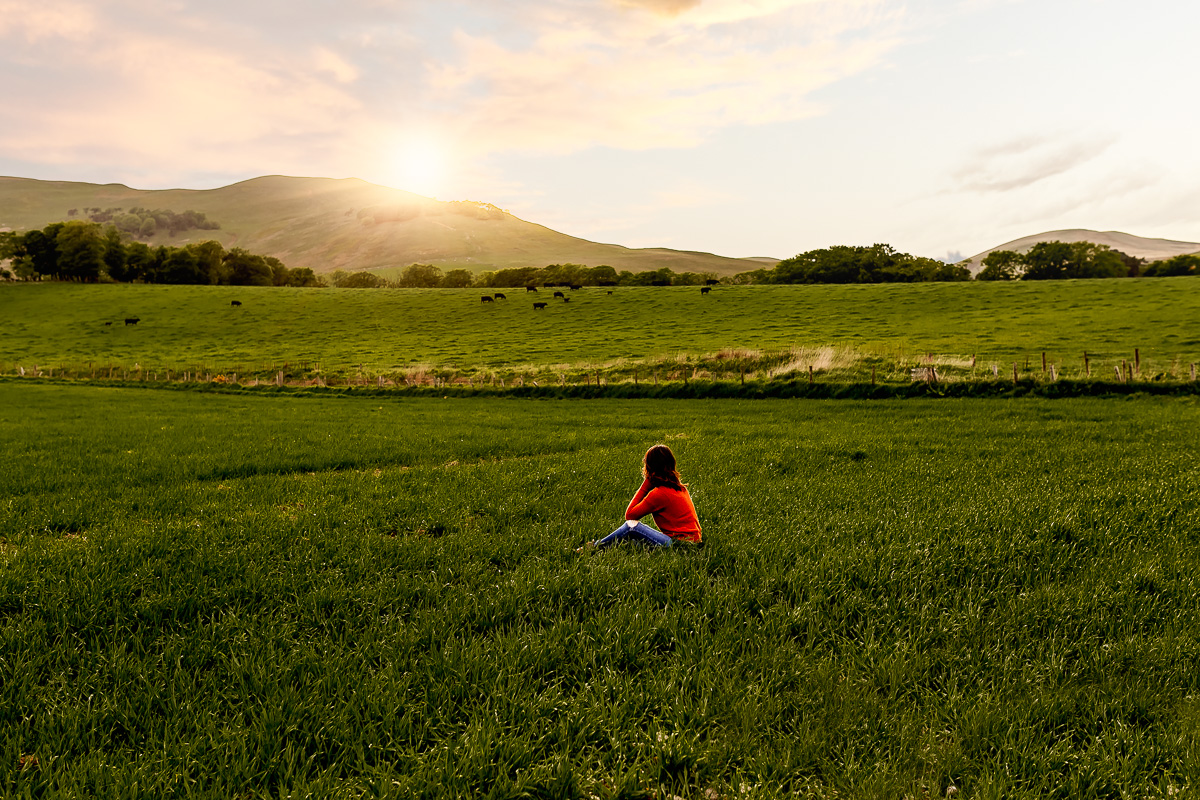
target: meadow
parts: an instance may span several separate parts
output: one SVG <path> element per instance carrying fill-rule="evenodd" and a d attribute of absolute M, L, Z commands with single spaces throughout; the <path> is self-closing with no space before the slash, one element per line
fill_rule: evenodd
<path fill-rule="evenodd" d="M 853 401 L 548 400 L 215 394 L 0 380 L 0 795 L 7 797 L 205 797 L 1037 798 L 1190 796 L 1200 784 L 1200 408 L 1195 397 Z M 704 524 L 705 547 L 687 552 L 612 551 L 578 556 L 572 548 L 615 527 L 637 482 L 640 453 L 657 441 L 675 449 Z"/>
<path fill-rule="evenodd" d="M 1138 357 L 1141 377 L 1187 381 L 1192 364 L 1200 362 L 1200 284 L 1186 278 L 950 284 L 780 286 L 721 286 L 705 297 L 694 287 L 587 289 L 572 292 L 571 303 L 553 299 L 548 291 L 504 290 L 509 299 L 481 304 L 479 290 L 360 290 L 174 286 L 40 284 L 0 285 L 0 374 L 49 370 L 93 378 L 99 372 L 163 380 L 181 373 L 273 377 L 281 370 L 290 378 L 343 380 L 361 375 L 397 382 L 420 382 L 432 375 L 448 381 L 579 381 L 598 370 L 611 381 L 647 380 L 655 370 L 663 380 L 693 376 L 770 378 L 808 372 L 827 380 L 866 381 L 876 369 L 878 381 L 911 382 L 914 369 L 937 367 L 940 378 L 961 380 L 1010 375 L 1015 363 L 1024 377 L 1042 373 L 1042 353 L 1059 376 L 1084 377 L 1084 352 L 1094 377 L 1113 380 L 1115 368 Z M 546 310 L 533 311 L 534 299 L 550 302 Z M 140 318 L 136 327 L 122 324 L 126 317 Z"/>

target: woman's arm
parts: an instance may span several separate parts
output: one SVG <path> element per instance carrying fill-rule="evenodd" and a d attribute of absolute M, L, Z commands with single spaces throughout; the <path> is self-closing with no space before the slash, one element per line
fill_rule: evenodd
<path fill-rule="evenodd" d="M 627 507 L 625 514 L 625 520 L 637 520 L 655 511 L 660 510 L 659 505 L 654 503 L 648 499 L 652 488 L 649 479 L 646 479 Z"/>

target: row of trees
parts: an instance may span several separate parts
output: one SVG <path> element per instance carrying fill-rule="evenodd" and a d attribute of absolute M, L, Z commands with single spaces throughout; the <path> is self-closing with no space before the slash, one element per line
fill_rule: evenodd
<path fill-rule="evenodd" d="M 780 262 L 773 268 L 764 268 L 738 274 L 734 279 L 734 283 L 768 284 L 851 283 L 882 283 L 971 280 L 970 272 L 966 268 L 933 259 L 902 253 L 887 244 L 875 244 L 871 246 L 837 246 L 805 252 Z"/>
<path fill-rule="evenodd" d="M 639 273 L 620 271 L 605 265 L 594 267 L 569 263 L 549 265 L 545 267 L 523 267 L 481 272 L 477 274 L 465 269 L 454 269 L 444 272 L 438 267 L 428 264 L 414 264 L 404 268 L 396 279 L 390 280 L 373 273 L 338 270 L 328 275 L 331 285 L 342 288 L 519 288 L 527 286 L 560 285 L 599 286 L 698 285 L 717 277 L 715 273 L 676 273 L 667 268 Z"/>
<path fill-rule="evenodd" d="M 104 224 L 111 224 L 120 231 L 142 239 L 149 239 L 158 233 L 166 231 L 170 236 L 190 230 L 216 230 L 221 228 L 218 222 L 208 220 L 204 213 L 191 210 L 187 210 L 179 213 L 169 210 L 134 207 L 126 211 L 123 207 L 105 208 L 94 207 L 82 209 L 88 221 Z M 79 215 L 79 208 L 68 209 L 68 218 L 74 218 Z"/>
<path fill-rule="evenodd" d="M 1007 250 L 995 250 L 982 260 L 983 268 L 977 276 L 977 280 L 1045 280 L 1077 278 L 1159 277 L 1200 274 L 1200 254 L 1182 255 L 1147 265 L 1145 260 L 1102 245 L 1089 242 L 1073 242 L 1050 241 L 1036 243 L 1026 254 Z"/>
<path fill-rule="evenodd" d="M 288 269 L 278 258 L 253 254 L 241 248 L 226 250 L 219 242 L 207 241 L 176 247 L 152 247 L 143 242 L 132 240 L 115 226 L 76 220 L 51 224 L 40 230 L 0 233 L 0 263 L 10 261 L 12 269 L 0 269 L 0 278 L 27 280 L 54 280 L 88 282 L 106 281 L 178 284 L 215 284 L 261 286 L 322 286 L 310 268 Z"/>

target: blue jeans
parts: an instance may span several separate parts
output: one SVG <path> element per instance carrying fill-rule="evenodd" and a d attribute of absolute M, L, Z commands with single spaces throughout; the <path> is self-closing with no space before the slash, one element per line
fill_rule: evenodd
<path fill-rule="evenodd" d="M 631 527 L 628 520 L 612 533 L 595 543 L 596 548 L 601 549 L 625 541 L 634 541 L 656 547 L 672 547 L 672 537 L 638 521 Z"/>

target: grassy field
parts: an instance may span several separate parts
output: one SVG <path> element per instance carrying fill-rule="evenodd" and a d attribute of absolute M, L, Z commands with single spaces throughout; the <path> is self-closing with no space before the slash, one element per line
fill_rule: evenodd
<path fill-rule="evenodd" d="M 861 402 L 417 400 L 249 396 L 7 382 L 0 389 L 0 796 L 404 797 L 945 797 L 953 785 L 959 798 L 1187 797 L 1200 785 L 1200 407 L 1193 398 Z M 705 548 L 685 553 L 622 549 L 580 557 L 569 549 L 614 527 L 637 481 L 640 452 L 660 440 L 674 447 L 704 523 Z"/>
<path fill-rule="evenodd" d="M 1200 284 L 1189 278 L 1172 279 L 915 285 L 723 287 L 704 297 L 693 287 L 573 291 L 570 303 L 508 289 L 507 300 L 484 305 L 474 290 L 323 290 L 56 284 L 0 285 L 0 374 L 36 367 L 80 370 L 116 364 L 118 370 L 230 372 L 271 375 L 285 364 L 299 377 L 319 366 L 324 374 L 408 375 L 435 370 L 466 376 L 499 370 L 524 371 L 551 381 L 563 371 L 601 368 L 623 381 L 634 368 L 723 371 L 747 369 L 763 377 L 813 368 L 820 377 L 864 381 L 875 366 L 881 380 L 910 381 L 913 368 L 936 365 L 942 377 L 981 377 L 994 365 L 1003 377 L 1018 363 L 1022 373 L 1040 372 L 1042 352 L 1063 376 L 1081 375 L 1085 350 L 1096 375 L 1113 379 L 1113 368 L 1139 351 L 1144 375 L 1183 378 L 1200 358 Z M 544 311 L 532 310 L 534 298 L 551 303 Z M 139 317 L 138 326 L 124 326 L 125 317 Z"/>

